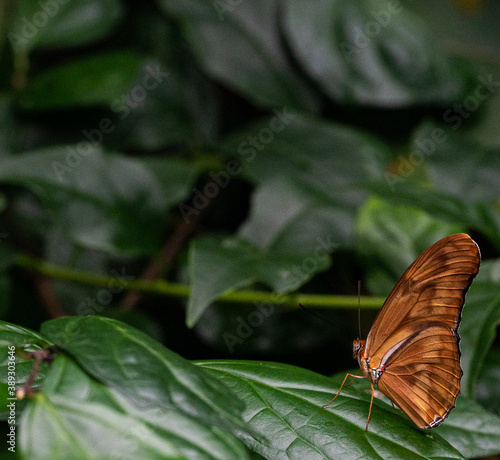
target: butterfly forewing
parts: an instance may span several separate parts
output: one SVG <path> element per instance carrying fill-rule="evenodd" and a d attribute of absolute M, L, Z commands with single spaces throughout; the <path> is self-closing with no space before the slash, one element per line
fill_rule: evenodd
<path fill-rule="evenodd" d="M 419 427 L 428 428 L 440 424 L 455 405 L 455 401 L 460 391 L 461 374 L 458 328 L 466 292 L 479 269 L 480 253 L 476 244 L 467 234 L 455 234 L 440 240 L 421 254 L 403 275 L 385 302 L 367 338 L 362 359 L 368 359 L 370 369 L 381 369 L 377 383 L 381 391 L 405 412 Z"/>
<path fill-rule="evenodd" d="M 440 240 L 423 252 L 410 266 L 402 276 L 386 300 L 369 333 L 366 342 L 366 354 L 372 355 L 387 338 L 405 321 L 426 321 L 430 315 L 439 315 L 442 321 L 456 329 L 460 320 L 461 310 L 467 290 L 479 269 L 480 257 L 479 249 L 474 241 L 466 234 L 455 234 Z"/>

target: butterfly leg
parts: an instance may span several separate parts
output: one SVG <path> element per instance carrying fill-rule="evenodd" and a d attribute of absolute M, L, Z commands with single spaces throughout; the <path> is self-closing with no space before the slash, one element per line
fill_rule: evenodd
<path fill-rule="evenodd" d="M 356 375 L 349 373 L 347 373 L 337 393 L 332 399 L 330 402 L 322 406 L 324 408 L 330 405 L 339 395 L 348 377 L 352 377 L 355 379 L 362 378 L 366 378 L 363 376 Z M 347 386 L 353 383 L 354 380 L 347 385 Z"/>
<path fill-rule="evenodd" d="M 371 399 L 370 404 L 368 417 L 365 429 L 365 431 L 368 431 L 368 427 L 371 414 L 372 407 L 374 395 L 375 390 L 372 383 L 371 384 Z"/>

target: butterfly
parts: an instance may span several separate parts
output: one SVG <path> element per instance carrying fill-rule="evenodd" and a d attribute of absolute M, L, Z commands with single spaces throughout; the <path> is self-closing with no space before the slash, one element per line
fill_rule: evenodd
<path fill-rule="evenodd" d="M 419 428 L 431 428 L 440 425 L 455 406 L 455 402 L 460 392 L 461 367 L 458 330 L 466 293 L 478 271 L 481 259 L 479 247 L 467 234 L 459 233 L 443 238 L 432 245 L 417 258 L 404 273 L 386 300 L 365 340 L 353 340 L 353 352 L 359 363 L 363 376 L 347 374 L 336 396 L 325 407 L 333 402 L 340 393 L 347 377 L 366 378 L 371 382 L 371 400 L 365 431 L 368 427 L 375 392 L 374 385 L 410 418 Z"/>

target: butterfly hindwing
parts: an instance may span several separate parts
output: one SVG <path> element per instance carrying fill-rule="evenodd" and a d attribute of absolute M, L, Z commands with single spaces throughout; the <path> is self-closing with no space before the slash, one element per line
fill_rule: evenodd
<path fill-rule="evenodd" d="M 378 382 L 379 389 L 399 407 L 421 428 L 436 426 L 441 423 L 455 405 L 456 398 L 460 392 L 460 380 L 462 373 L 460 365 L 460 355 L 457 342 L 458 338 L 452 329 L 435 322 L 426 323 L 422 322 L 421 329 L 386 362 L 384 371 Z"/>

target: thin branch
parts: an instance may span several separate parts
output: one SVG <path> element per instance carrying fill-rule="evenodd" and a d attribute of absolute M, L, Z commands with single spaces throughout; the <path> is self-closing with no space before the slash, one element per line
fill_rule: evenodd
<path fill-rule="evenodd" d="M 168 270 L 181 248 L 184 242 L 193 231 L 197 225 L 202 214 L 201 210 L 197 215 L 190 219 L 189 223 L 183 222 L 177 227 L 160 251 L 159 256 L 156 256 L 140 276 L 139 280 L 154 280 L 158 278 L 163 271 Z M 124 297 L 120 304 L 120 310 L 125 311 L 131 311 L 139 301 L 141 297 L 141 291 L 137 290 L 130 290 Z"/>
<path fill-rule="evenodd" d="M 241 290 L 227 294 L 217 300 L 217 302 L 245 303 L 268 302 L 298 309 L 298 304 L 301 303 L 309 307 L 322 307 L 354 309 L 358 308 L 358 296 L 346 296 L 322 295 L 298 293 L 280 294 L 272 292 L 254 291 L 245 291 Z M 21 254 L 16 259 L 17 265 L 31 271 L 37 272 L 46 276 L 58 279 L 106 287 L 115 282 L 116 278 L 108 275 L 98 275 L 88 272 L 59 266 L 35 259 Z M 179 298 L 188 298 L 190 293 L 190 286 L 161 280 L 145 280 L 138 279 L 127 281 L 126 289 L 133 291 L 145 292 Z M 380 308 L 385 299 L 381 297 L 361 297 L 361 303 L 364 309 L 376 309 Z"/>

